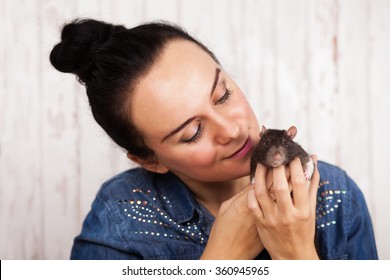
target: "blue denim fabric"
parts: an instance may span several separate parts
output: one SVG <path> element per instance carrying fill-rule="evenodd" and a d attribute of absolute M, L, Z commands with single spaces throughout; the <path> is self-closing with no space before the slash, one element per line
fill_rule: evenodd
<path fill-rule="evenodd" d="M 71 255 L 71 259 L 199 259 L 206 245 L 214 218 L 206 209 L 198 204 L 189 190 L 176 176 L 170 173 L 162 175 L 149 172 L 141 168 L 136 168 L 117 175 L 105 183 L 99 191 L 90 211 L 84 222 L 81 234 L 75 238 Z M 341 169 L 319 161 L 318 165 L 321 177 L 318 193 L 316 227 L 316 245 L 318 253 L 321 259 L 378 259 L 371 221 L 363 195 L 354 182 Z M 270 259 L 269 254 L 264 250 L 256 259 Z"/>

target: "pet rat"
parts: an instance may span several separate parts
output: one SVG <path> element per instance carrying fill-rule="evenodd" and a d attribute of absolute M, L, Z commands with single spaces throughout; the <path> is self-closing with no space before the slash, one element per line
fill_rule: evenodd
<path fill-rule="evenodd" d="M 299 157 L 301 162 L 306 179 L 310 180 L 314 170 L 314 163 L 307 152 L 298 144 L 293 140 L 297 133 L 297 129 L 295 126 L 291 126 L 288 130 L 266 129 L 263 125 L 260 135 L 260 141 L 255 147 L 251 159 L 251 181 L 253 180 L 255 173 L 257 164 L 259 163 L 269 168 L 271 168 L 283 165 L 287 166 L 291 161 L 297 157 Z"/>

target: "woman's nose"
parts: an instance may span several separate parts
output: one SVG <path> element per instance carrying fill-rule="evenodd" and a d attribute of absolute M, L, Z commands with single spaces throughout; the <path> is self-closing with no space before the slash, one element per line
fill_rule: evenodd
<path fill-rule="evenodd" d="M 230 120 L 221 116 L 216 119 L 216 124 L 215 129 L 216 127 L 215 133 L 217 142 L 220 144 L 226 144 L 230 142 L 230 141 L 239 137 L 240 133 L 240 127 L 238 123 L 232 120 Z"/>

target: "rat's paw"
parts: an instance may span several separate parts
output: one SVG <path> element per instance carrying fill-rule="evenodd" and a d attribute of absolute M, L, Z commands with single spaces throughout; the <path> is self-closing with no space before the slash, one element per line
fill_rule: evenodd
<path fill-rule="evenodd" d="M 310 181 L 312 176 L 314 172 L 314 168 L 315 168 L 313 160 L 310 158 L 309 162 L 308 162 L 305 164 L 303 170 L 304 168 L 304 174 L 307 181 Z"/>

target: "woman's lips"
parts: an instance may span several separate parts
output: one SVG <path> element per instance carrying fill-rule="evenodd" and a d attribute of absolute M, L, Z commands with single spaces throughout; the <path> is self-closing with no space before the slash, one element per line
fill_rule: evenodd
<path fill-rule="evenodd" d="M 253 146 L 253 142 L 249 136 L 246 141 L 242 147 L 240 149 L 230 156 L 228 158 L 240 159 L 246 156 L 251 150 Z"/>

